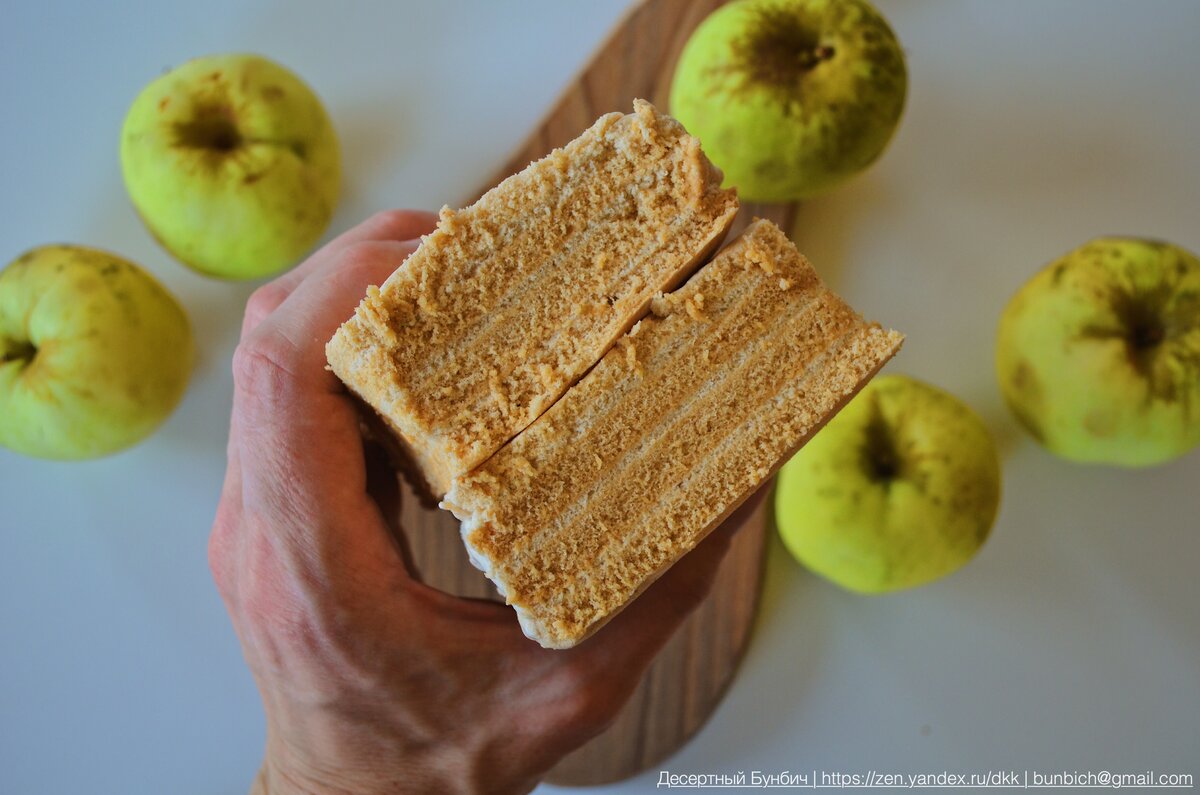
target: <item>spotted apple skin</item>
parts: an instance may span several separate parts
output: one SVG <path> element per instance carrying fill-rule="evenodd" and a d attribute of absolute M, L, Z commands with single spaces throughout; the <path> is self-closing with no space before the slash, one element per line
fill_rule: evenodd
<path fill-rule="evenodd" d="M 943 390 L 904 375 L 877 376 L 781 469 L 775 490 L 776 523 L 785 546 L 807 568 L 844 588 L 861 593 L 884 593 L 924 585 L 958 570 L 976 554 L 988 538 L 999 508 L 1001 481 L 999 460 L 991 432 L 969 406 Z"/>
<path fill-rule="evenodd" d="M 29 456 L 62 460 L 96 458 L 129 447 L 150 435 L 177 406 L 187 386 L 194 360 L 191 327 L 183 308 L 163 286 L 139 266 L 108 252 L 74 245 L 50 245 L 29 251 L 0 271 L 0 445 Z"/>
<path fill-rule="evenodd" d="M 1020 289 L 1005 308 L 999 324 L 996 353 L 997 377 L 1007 404 L 1030 433 L 1049 450 L 1072 461 L 1132 467 L 1154 466 L 1176 458 L 1200 445 L 1200 261 L 1193 253 L 1167 242 L 1137 238 L 1107 237 L 1094 239 L 1046 266 Z"/>
<path fill-rule="evenodd" d="M 671 86 L 670 110 L 703 144 L 706 152 L 744 199 L 769 202 L 805 199 L 833 189 L 874 162 L 887 147 L 902 115 L 907 91 L 907 71 L 902 48 L 883 16 L 867 0 L 740 0 L 720 7 L 701 23 L 682 52 Z"/>
<path fill-rule="evenodd" d="M 131 201 L 153 236 L 181 262 L 207 275 L 231 279 L 262 278 L 292 266 L 310 250 L 328 226 L 337 203 L 341 178 L 340 151 L 334 127 L 316 94 L 291 71 L 259 55 L 235 54 L 210 56 L 189 61 L 151 82 L 136 98 L 123 125 L 120 150 L 123 176 Z"/>

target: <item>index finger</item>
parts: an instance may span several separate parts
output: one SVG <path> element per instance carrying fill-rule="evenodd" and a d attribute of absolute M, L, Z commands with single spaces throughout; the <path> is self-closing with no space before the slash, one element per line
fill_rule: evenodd
<path fill-rule="evenodd" d="M 353 244 L 331 261 L 314 269 L 279 307 L 242 341 L 234 355 L 234 415 L 241 451 L 243 492 L 247 501 L 312 527 L 313 522 L 358 532 L 366 529 L 368 514 L 378 514 L 366 493 L 366 473 L 357 409 L 326 366 L 325 345 L 336 329 L 352 313 L 370 285 L 381 283 L 417 247 L 417 242 L 373 241 Z"/>
<path fill-rule="evenodd" d="M 242 338 L 246 336 L 283 303 L 305 278 L 330 266 L 344 253 L 355 245 L 375 241 L 403 241 L 414 240 L 433 231 L 439 218 L 435 214 L 417 210 L 388 210 L 377 213 L 362 223 L 343 233 L 315 252 L 299 265 L 256 290 L 247 303 L 242 325 Z"/>
<path fill-rule="evenodd" d="M 373 241 L 404 241 L 415 240 L 433 231 L 438 221 L 437 214 L 420 210 L 394 209 L 379 212 L 335 238 L 295 268 L 279 277 L 277 281 L 287 288 L 289 293 L 306 277 L 327 265 L 328 261 L 355 244 Z"/>

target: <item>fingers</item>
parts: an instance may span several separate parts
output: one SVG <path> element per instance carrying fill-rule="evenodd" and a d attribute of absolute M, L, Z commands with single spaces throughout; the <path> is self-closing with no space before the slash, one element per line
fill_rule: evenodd
<path fill-rule="evenodd" d="M 338 326 L 351 315 L 369 285 L 381 283 L 415 248 L 415 242 L 376 241 L 354 243 L 330 262 L 315 270 L 237 347 L 233 363 L 235 386 L 234 409 L 243 437 L 249 437 L 259 460 L 275 451 L 289 451 L 294 457 L 297 474 L 310 475 L 295 486 L 324 494 L 328 486 L 318 478 L 335 462 L 349 467 L 347 456 L 353 455 L 354 463 L 350 468 L 365 489 L 365 472 L 355 410 L 326 366 L 325 345 Z"/>
<path fill-rule="evenodd" d="M 417 239 L 432 232 L 435 228 L 439 218 L 438 214 L 422 210 L 402 209 L 393 209 L 379 212 L 336 238 L 328 245 L 343 247 L 351 243 L 373 240 L 389 240 L 404 241 Z"/>
<path fill-rule="evenodd" d="M 400 563 L 379 508 L 367 497 L 367 476 L 356 408 L 327 368 L 324 346 L 340 323 L 351 315 L 369 285 L 381 283 L 416 247 L 416 241 L 359 241 L 350 244 L 335 257 L 315 267 L 278 308 L 245 337 L 234 354 L 234 410 L 240 453 L 243 499 L 248 512 L 271 524 L 282 544 L 295 541 L 297 556 L 315 555 L 323 568 L 339 567 L 361 573 Z"/>
<path fill-rule="evenodd" d="M 314 253 L 298 266 L 256 290 L 247 303 L 242 329 L 242 338 L 252 331 L 291 294 L 300 283 L 311 274 L 326 267 L 354 244 L 375 241 L 404 241 L 415 240 L 433 231 L 437 222 L 437 215 L 425 211 L 411 210 L 389 210 L 380 212 L 339 236 Z"/>
<path fill-rule="evenodd" d="M 246 543 L 227 528 L 269 527 L 271 543 L 288 549 L 291 559 L 311 561 L 324 571 L 322 580 L 334 577 L 338 568 L 364 580 L 373 568 L 385 577 L 405 577 L 398 552 L 390 540 L 383 510 L 368 497 L 367 472 L 355 408 L 326 368 L 324 346 L 339 324 L 350 316 L 370 285 L 380 285 L 418 246 L 417 237 L 431 229 L 436 219 L 429 213 L 394 211 L 377 215 L 329 243 L 292 272 L 259 289 L 248 304 L 242 339 L 233 361 L 235 389 L 227 480 L 210 550 L 226 598 L 240 589 L 221 569 L 223 559 Z"/>
<path fill-rule="evenodd" d="M 438 216 L 430 212 L 415 210 L 385 210 L 377 213 L 358 225 L 340 235 L 307 260 L 278 279 L 289 293 L 311 273 L 321 268 L 324 261 L 335 257 L 357 243 L 376 241 L 412 241 L 433 231 L 437 224 Z"/>
<path fill-rule="evenodd" d="M 348 246 L 327 262 L 321 262 L 243 340 L 234 356 L 235 375 L 243 375 L 241 388 L 265 389 L 270 397 L 279 398 L 314 390 L 332 392 L 337 382 L 326 369 L 324 347 L 339 325 L 352 315 L 370 285 L 379 285 L 417 248 L 417 241 L 359 241 Z M 252 367 L 257 361 L 271 366 L 267 368 Z"/>

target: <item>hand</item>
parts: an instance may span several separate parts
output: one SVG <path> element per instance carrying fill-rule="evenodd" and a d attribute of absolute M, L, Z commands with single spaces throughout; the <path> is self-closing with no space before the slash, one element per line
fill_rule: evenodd
<path fill-rule="evenodd" d="M 512 609 L 498 603 L 454 597 L 426 586 L 413 576 L 378 504 L 368 493 L 368 471 L 355 406 L 325 364 L 324 345 L 372 284 L 380 284 L 418 245 L 417 237 L 432 230 L 437 218 L 424 212 L 384 212 L 336 239 L 291 272 L 257 290 L 247 304 L 241 342 L 233 359 L 235 387 L 226 477 L 209 545 L 210 565 L 262 695 L 269 730 L 258 788 L 271 793 L 525 792 L 561 757 L 604 729 L 614 719 L 658 650 L 707 593 L 739 516 L 731 519 L 594 637 L 569 651 L 546 651 L 522 635 Z"/>

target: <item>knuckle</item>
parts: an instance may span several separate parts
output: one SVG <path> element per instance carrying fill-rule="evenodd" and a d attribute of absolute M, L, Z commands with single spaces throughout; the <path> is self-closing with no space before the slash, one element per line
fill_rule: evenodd
<path fill-rule="evenodd" d="M 254 334 L 238 345 L 232 358 L 232 371 L 236 393 L 266 398 L 275 398 L 287 392 L 291 379 L 290 373 L 280 364 L 286 353 L 281 342 L 272 337 Z"/>
<path fill-rule="evenodd" d="M 409 239 L 417 237 L 424 231 L 428 231 L 436 221 L 436 217 L 424 212 L 404 209 L 389 209 L 375 213 L 370 220 L 371 227 L 384 236 L 394 239 Z"/>
<path fill-rule="evenodd" d="M 408 224 L 414 215 L 411 211 L 400 209 L 387 209 L 378 211 L 371 216 L 370 223 L 374 226 L 386 228 L 400 227 Z"/>
<path fill-rule="evenodd" d="M 231 520 L 219 510 L 218 517 L 208 539 L 207 552 L 208 563 L 211 575 L 219 593 L 227 599 L 231 599 L 236 589 L 236 577 L 235 562 L 230 548 L 232 541 L 232 529 L 230 525 Z"/>
<path fill-rule="evenodd" d="M 340 253 L 336 268 L 325 277 L 334 284 L 359 288 L 365 283 L 378 284 L 400 266 L 413 247 L 403 246 L 393 241 L 357 241 L 349 245 Z"/>
<path fill-rule="evenodd" d="M 356 241 L 348 245 L 341 255 L 341 271 L 374 264 L 389 253 L 387 247 L 379 241 L 369 241 Z"/>
<path fill-rule="evenodd" d="M 273 281 L 258 288 L 252 293 L 247 301 L 245 312 L 247 318 L 255 322 L 260 321 L 280 306 L 287 297 L 288 292 L 284 286 L 277 281 Z"/>

